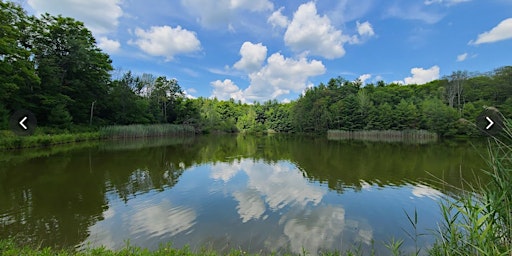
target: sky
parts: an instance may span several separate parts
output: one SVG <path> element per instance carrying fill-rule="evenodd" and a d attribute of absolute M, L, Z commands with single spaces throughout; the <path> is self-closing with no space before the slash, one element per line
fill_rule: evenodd
<path fill-rule="evenodd" d="M 93 33 L 99 47 L 111 57 L 115 70 L 113 74 L 114 79 L 128 70 L 137 75 L 145 73 L 176 79 L 188 97 L 216 97 L 222 100 L 231 98 L 248 103 L 273 99 L 283 102 L 297 99 L 305 89 L 339 76 L 351 81 L 359 79 L 365 84 L 381 81 L 407 84 L 421 84 L 450 75 L 453 71 L 487 72 L 512 63 L 512 0 L 325 0 L 307 1 L 285 0 L 144 0 L 22 0 L 22 6 L 31 14 L 39 15 L 43 13 L 72 17 L 83 22 Z"/>

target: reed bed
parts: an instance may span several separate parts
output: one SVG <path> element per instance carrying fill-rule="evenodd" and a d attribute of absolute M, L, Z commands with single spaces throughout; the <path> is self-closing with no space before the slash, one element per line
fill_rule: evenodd
<path fill-rule="evenodd" d="M 503 138 L 491 138 L 487 161 L 490 169 L 485 173 L 491 177 L 491 182 L 472 187 L 468 183 L 469 189 L 462 191 L 455 201 L 447 200 L 441 203 L 441 211 L 443 215 L 443 220 L 440 224 L 437 234 L 437 241 L 429 254 L 434 255 L 512 255 L 512 128 L 510 121 L 505 121 L 506 126 Z"/>
<path fill-rule="evenodd" d="M 401 131 L 393 130 L 370 130 L 354 131 L 332 130 L 328 130 L 327 135 L 328 140 L 360 140 L 364 141 L 387 142 L 404 142 L 425 143 L 434 142 L 438 140 L 438 134 L 424 130 L 405 130 Z"/>
<path fill-rule="evenodd" d="M 124 138 L 156 137 L 171 136 L 191 135 L 195 134 L 195 130 L 193 126 L 184 125 L 164 124 L 155 124 L 151 125 L 134 125 L 112 126 L 108 126 L 100 128 L 100 135 L 105 138 L 111 138 L 113 139 Z"/>

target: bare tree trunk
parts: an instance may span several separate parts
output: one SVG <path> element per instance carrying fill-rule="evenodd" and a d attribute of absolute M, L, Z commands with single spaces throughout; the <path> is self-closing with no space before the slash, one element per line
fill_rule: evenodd
<path fill-rule="evenodd" d="M 94 105 L 96 101 L 93 101 L 91 105 L 90 116 L 90 124 L 89 124 L 91 127 L 92 123 L 93 113 L 94 109 Z"/>

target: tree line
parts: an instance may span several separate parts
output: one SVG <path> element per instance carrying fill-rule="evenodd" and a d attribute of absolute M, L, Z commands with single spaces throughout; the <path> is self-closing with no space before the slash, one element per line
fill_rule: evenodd
<path fill-rule="evenodd" d="M 363 85 L 360 80 L 352 81 L 337 77 L 308 89 L 296 100 L 289 103 L 280 103 L 275 100 L 260 103 L 246 104 L 232 99 L 227 101 L 208 98 L 187 98 L 177 80 L 150 74 L 136 75 L 129 71 L 116 78 L 112 78 L 112 62 L 108 54 L 102 52 L 91 32 L 79 21 L 66 17 L 45 14 L 40 17 L 30 16 L 18 5 L 11 2 L 0 1 L 0 129 L 7 129 L 9 116 L 18 109 L 24 108 L 34 112 L 40 126 L 70 131 L 107 125 L 169 123 L 193 125 L 198 132 L 265 132 L 270 131 L 290 133 L 323 133 L 330 129 L 351 130 L 390 130 L 423 129 L 434 131 L 443 136 L 462 134 L 474 136 L 477 132 L 472 124 L 477 116 L 485 107 L 494 106 L 507 116 L 512 115 L 512 66 L 501 67 L 491 72 L 482 74 L 471 74 L 465 71 L 457 71 L 446 77 L 421 85 L 405 85 L 381 82 Z"/>

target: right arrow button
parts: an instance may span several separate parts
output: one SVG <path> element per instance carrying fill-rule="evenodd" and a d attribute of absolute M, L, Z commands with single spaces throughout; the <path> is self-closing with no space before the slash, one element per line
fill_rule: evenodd
<path fill-rule="evenodd" d="M 490 117 L 487 116 L 485 117 L 486 119 L 489 123 L 486 127 L 485 129 L 488 130 L 494 125 L 494 123 Z"/>
<path fill-rule="evenodd" d="M 501 113 L 496 108 L 492 107 L 488 107 L 477 117 L 476 124 L 480 131 L 485 135 L 492 136 L 499 134 L 503 128 L 503 118 Z"/>

